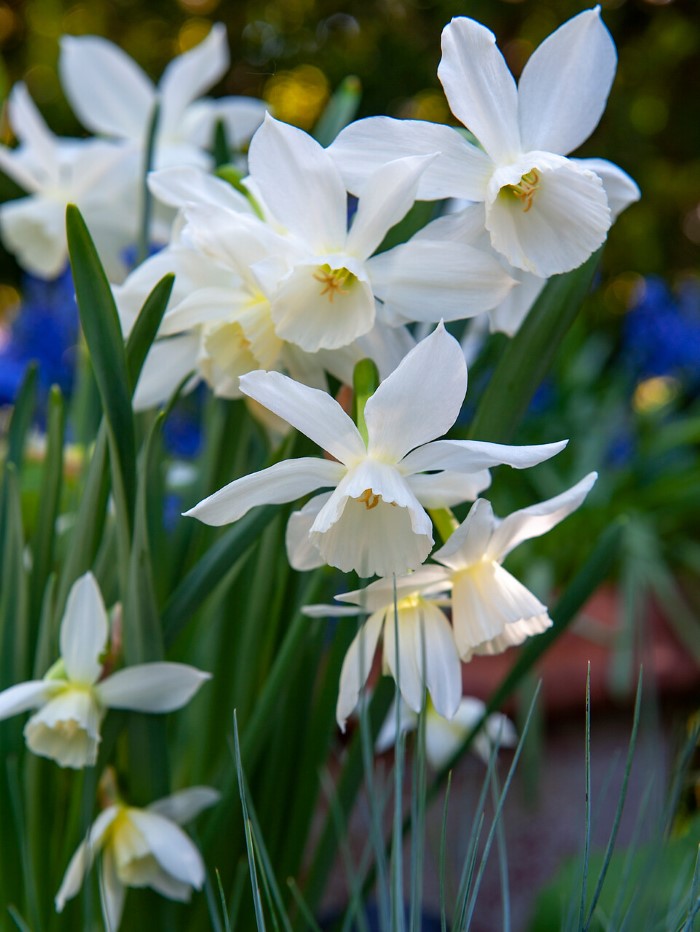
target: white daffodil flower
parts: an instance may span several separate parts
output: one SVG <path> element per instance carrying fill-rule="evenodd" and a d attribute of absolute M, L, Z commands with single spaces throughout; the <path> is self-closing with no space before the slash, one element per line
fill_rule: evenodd
<path fill-rule="evenodd" d="M 383 306 L 396 307 L 405 319 L 437 322 L 436 307 L 442 319 L 455 319 L 476 314 L 501 302 L 514 283 L 493 258 L 468 246 L 454 242 L 412 241 L 380 255 L 374 255 L 389 229 L 402 219 L 414 202 L 419 178 L 435 156 L 427 155 L 399 159 L 372 172 L 359 192 L 359 204 L 348 230 L 347 191 L 333 159 L 314 139 L 297 128 L 278 122 L 268 115 L 251 142 L 249 154 L 250 188 L 265 207 L 273 226 L 288 241 L 284 267 L 272 259 L 255 262 L 251 267 L 270 299 L 270 311 L 277 336 L 309 353 L 342 348 L 371 331 L 377 319 L 391 324 L 389 309 L 385 316 Z M 230 262 L 241 262 L 236 257 L 247 221 L 235 215 L 188 208 L 185 212 L 192 229 L 189 235 L 201 248 Z"/>
<path fill-rule="evenodd" d="M 456 711 L 449 719 L 442 715 L 431 702 L 427 704 L 425 726 L 425 747 L 426 757 L 431 767 L 437 771 L 443 769 L 454 757 L 468 735 L 483 717 L 486 707 L 482 701 L 473 697 L 462 697 Z M 487 765 L 494 748 L 513 747 L 517 744 L 517 733 L 513 722 L 503 713 L 492 713 L 487 718 L 469 747 Z M 375 742 L 375 752 L 381 753 L 394 746 L 396 731 L 396 706 L 394 700 Z M 418 715 L 402 702 L 400 723 L 401 733 L 414 730 L 418 723 Z"/>
<path fill-rule="evenodd" d="M 119 181 L 125 152 L 120 146 L 104 141 L 72 139 L 60 139 L 51 132 L 33 102 L 24 84 L 16 84 L 11 92 L 8 104 L 9 120 L 20 144 L 15 150 L 0 145 L 0 168 L 27 192 L 25 196 L 0 205 L 0 229 L 3 242 L 27 271 L 42 278 L 54 278 L 64 271 L 68 261 L 65 219 L 67 203 L 77 204 L 89 225 L 102 259 L 111 274 L 118 277 L 124 274 L 120 253 L 136 236 L 135 204 L 130 202 Z"/>
<path fill-rule="evenodd" d="M 402 156 L 441 152 L 419 179 L 418 197 L 424 200 L 459 197 L 485 205 L 485 225 L 494 248 L 515 267 L 544 278 L 578 267 L 603 243 L 611 223 L 611 207 L 620 198 L 630 201 L 640 196 L 636 184 L 619 168 L 602 160 L 574 160 L 565 157 L 587 139 L 600 121 L 616 70 L 616 50 L 597 7 L 573 17 L 546 39 L 529 58 L 517 86 L 488 28 L 467 17 L 455 17 L 442 33 L 442 57 L 438 72 L 453 114 L 475 135 L 482 148 L 470 144 L 459 131 L 443 125 L 378 117 L 362 120 L 344 129 L 329 149 L 353 193 L 375 167 Z"/>
<path fill-rule="evenodd" d="M 367 402 L 364 411 L 367 441 L 341 406 L 326 393 L 304 386 L 276 372 L 254 372 L 240 378 L 241 390 L 291 424 L 333 456 L 334 460 L 309 457 L 284 461 L 225 486 L 186 513 L 214 526 L 236 521 L 257 505 L 289 502 L 322 487 L 334 489 L 319 510 L 309 528 L 310 539 L 325 562 L 346 571 L 355 570 L 360 576 L 402 574 L 420 565 L 433 547 L 432 525 L 424 506 L 437 507 L 455 495 L 455 474 L 472 474 L 504 462 L 519 469 L 532 466 L 558 453 L 567 441 L 523 448 L 475 441 L 430 441 L 448 431 L 459 414 L 467 383 L 466 365 L 458 342 L 441 326 L 409 352 L 396 369 L 380 385 Z"/>
<path fill-rule="evenodd" d="M 107 709 L 112 708 L 158 713 L 170 712 L 185 705 L 210 675 L 185 664 L 164 662 L 142 664 L 122 669 L 100 681 L 103 666 L 99 659 L 106 649 L 108 636 L 108 618 L 99 588 L 91 572 L 76 581 L 70 591 L 60 629 L 61 658 L 42 680 L 24 682 L 0 692 L 0 720 L 31 709 L 37 710 L 27 722 L 24 732 L 27 745 L 34 754 L 55 760 L 61 766 L 79 769 L 96 763 L 100 738 L 100 726 Z"/>
<path fill-rule="evenodd" d="M 452 591 L 452 621 L 455 640 L 461 659 L 467 661 L 475 654 L 495 654 L 522 642 L 529 636 L 541 633 L 552 625 L 546 607 L 501 565 L 506 556 L 523 541 L 545 534 L 580 506 L 596 480 L 597 474 L 591 473 L 570 489 L 558 496 L 513 513 L 501 520 L 495 517 L 489 501 L 477 499 L 465 520 L 432 557 L 448 570 L 443 580 L 450 582 Z"/>
<path fill-rule="evenodd" d="M 193 165 L 209 166 L 211 160 L 204 151 L 211 145 L 216 122 L 221 120 L 225 125 L 230 142 L 235 150 L 246 144 L 261 122 L 266 109 L 264 102 L 250 98 L 198 99 L 223 77 L 229 66 L 229 55 L 225 25 L 219 23 L 214 25 L 206 38 L 198 45 L 172 60 L 165 70 L 157 87 L 136 63 L 117 46 L 103 38 L 95 36 L 62 36 L 59 71 L 63 89 L 77 117 L 86 128 L 97 134 L 121 140 L 141 151 L 145 145 L 155 103 L 159 104 L 155 151 L 156 166 Z"/>
<path fill-rule="evenodd" d="M 85 840 L 79 845 L 70 862 L 55 900 L 56 911 L 62 912 L 66 902 L 77 894 L 97 855 L 101 853 L 101 893 L 107 928 L 116 931 L 121 921 L 127 887 L 150 887 L 166 898 L 188 903 L 193 889 L 201 889 L 205 879 L 205 868 L 199 850 L 180 826 L 220 800 L 220 794 L 212 788 L 201 786 L 181 791 L 143 808 L 132 807 L 119 802 L 104 809 L 94 821 Z"/>
<path fill-rule="evenodd" d="M 380 579 L 361 590 L 336 596 L 337 600 L 357 607 L 330 605 L 307 606 L 302 611 L 311 617 L 344 616 L 366 612 L 370 613 L 350 645 L 342 665 L 336 714 L 339 726 L 344 732 L 347 719 L 356 707 L 362 690 L 370 673 L 379 638 L 383 641 L 383 671 L 393 677 L 408 708 L 417 714 L 423 706 L 425 689 L 429 692 L 435 706 L 447 719 L 454 715 L 462 695 L 461 667 L 450 625 L 434 599 L 447 589 L 441 567 L 425 567 L 398 579 Z M 398 620 L 398 643 L 396 637 L 396 620 Z"/>

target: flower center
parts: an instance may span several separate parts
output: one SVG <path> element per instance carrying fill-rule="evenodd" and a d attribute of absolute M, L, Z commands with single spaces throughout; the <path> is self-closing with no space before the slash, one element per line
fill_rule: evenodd
<path fill-rule="evenodd" d="M 346 268 L 333 269 L 327 264 L 318 267 L 317 271 L 312 277 L 322 285 L 320 296 L 327 296 L 331 304 L 337 294 L 345 295 L 349 293 L 349 289 L 356 280 L 356 276 Z"/>
<path fill-rule="evenodd" d="M 366 509 L 370 510 L 378 506 L 381 500 L 381 495 L 373 493 L 371 489 L 367 488 L 356 500 L 365 504 Z"/>
<path fill-rule="evenodd" d="M 524 212 L 528 212 L 532 206 L 534 195 L 540 183 L 540 173 L 535 167 L 532 170 L 522 175 L 519 183 L 514 185 L 507 185 L 500 189 L 520 201 Z"/>

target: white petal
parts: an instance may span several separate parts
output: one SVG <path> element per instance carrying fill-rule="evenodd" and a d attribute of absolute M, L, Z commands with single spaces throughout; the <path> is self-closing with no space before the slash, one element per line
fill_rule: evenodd
<path fill-rule="evenodd" d="M 29 154 L 21 148 L 11 149 L 0 145 L 0 169 L 13 180 L 29 194 L 39 191 L 44 188 L 45 177 L 41 166 L 34 163 Z"/>
<path fill-rule="evenodd" d="M 297 345 L 307 352 L 313 353 L 321 349 L 340 349 L 370 331 L 375 321 L 375 300 L 363 270 L 361 279 L 356 275 L 348 258 L 338 257 L 332 266 L 325 262 L 299 264 L 285 279 L 271 299 L 271 313 L 278 334 L 281 338 Z"/>
<path fill-rule="evenodd" d="M 509 625 L 520 620 L 546 614 L 546 609 L 536 597 L 498 564 L 482 562 L 456 574 L 453 581 L 452 610 L 454 634 L 460 656 L 466 660 L 481 645 L 502 635 Z"/>
<path fill-rule="evenodd" d="M 420 603 L 425 633 L 426 684 L 434 705 L 440 715 L 451 718 L 457 710 L 462 693 L 462 682 L 461 667 L 452 628 L 441 610 L 422 599 Z"/>
<path fill-rule="evenodd" d="M 495 36 L 486 27 L 467 17 L 455 17 L 444 29 L 442 35 L 442 58 L 437 72 L 453 113 L 477 138 L 486 151 L 495 162 L 508 161 L 521 150 L 518 120 L 518 98 L 515 82 L 496 44 Z"/>
<path fill-rule="evenodd" d="M 211 144 L 213 127 L 220 121 L 224 124 L 227 140 L 234 151 L 244 148 L 263 121 L 267 108 L 265 101 L 255 98 L 239 96 L 197 101 L 189 107 L 185 116 L 186 137 L 204 149 Z"/>
<path fill-rule="evenodd" d="M 367 266 L 374 293 L 383 302 L 379 312 L 383 320 L 438 322 L 464 319 L 491 309 L 502 303 L 515 283 L 494 255 L 459 242 L 451 242 L 414 238 L 407 242 L 370 259 Z"/>
<path fill-rule="evenodd" d="M 485 235 L 485 216 L 483 203 L 477 203 L 468 205 L 444 214 L 429 222 L 411 238 L 411 241 L 421 241 L 426 240 L 442 242 L 453 241 L 482 248 L 482 240 L 488 241 Z M 449 204 L 447 210 L 451 209 L 453 205 Z M 462 203 L 456 200 L 454 204 Z"/>
<path fill-rule="evenodd" d="M 358 360 L 362 358 L 371 358 L 377 366 L 381 378 L 385 379 L 400 363 L 412 348 L 416 345 L 416 341 L 411 333 L 405 326 L 386 326 L 376 319 L 375 325 L 371 331 L 357 340 L 354 345 L 359 353 Z M 341 379 L 350 385 L 351 374 L 349 380 Z"/>
<path fill-rule="evenodd" d="M 96 691 L 104 705 L 108 707 L 156 713 L 169 712 L 184 706 L 211 675 L 188 665 L 179 663 L 159 662 L 132 666 L 116 672 L 96 686 Z"/>
<path fill-rule="evenodd" d="M 69 594 L 60 629 L 60 650 L 69 679 L 75 683 L 92 684 L 96 682 L 101 672 L 102 666 L 99 659 L 106 647 L 108 634 L 108 619 L 101 592 L 92 573 L 86 573 L 73 584 Z"/>
<path fill-rule="evenodd" d="M 375 581 L 365 588 L 351 592 L 336 595 L 335 598 L 339 601 L 350 603 L 365 611 L 373 612 L 393 605 L 395 593 L 399 601 L 407 597 L 425 594 L 434 594 L 447 589 L 449 585 L 445 569 L 432 565 L 424 565 L 414 572 L 399 577 L 386 577 Z"/>
<path fill-rule="evenodd" d="M 49 129 L 33 101 L 24 83 L 20 82 L 13 87 L 8 100 L 9 117 L 14 132 L 20 142 L 30 150 L 32 161 L 37 162 L 42 171 L 46 173 L 45 187 L 59 182 L 59 168 L 56 138 Z"/>
<path fill-rule="evenodd" d="M 149 811 L 154 812 L 180 825 L 185 824 L 195 818 L 201 812 L 219 802 L 221 795 L 217 790 L 206 786 L 196 786 L 179 791 L 152 804 L 148 807 Z"/>
<path fill-rule="evenodd" d="M 607 197 L 613 220 L 624 210 L 633 203 L 640 199 L 641 195 L 640 189 L 634 180 L 615 164 L 604 159 L 592 158 L 588 159 L 577 159 L 571 160 L 576 164 L 593 172 L 601 178 Z"/>
<path fill-rule="evenodd" d="M 346 496 L 339 486 L 315 521 L 324 530 L 311 529 L 311 539 L 326 563 L 347 572 L 354 570 L 361 576 L 402 574 L 420 565 L 428 555 L 433 544 L 430 521 L 418 503 L 408 507 L 381 500 L 372 508 L 355 498 Z"/>
<path fill-rule="evenodd" d="M 422 612 L 415 606 L 399 608 L 397 626 L 393 606 L 386 610 L 383 634 L 383 659 L 384 667 L 394 679 L 406 704 L 417 714 L 423 706 L 426 685 L 423 671 L 423 644 L 421 620 Z M 398 632 L 398 659 L 396 638 Z M 425 649 L 427 653 L 427 643 Z"/>
<path fill-rule="evenodd" d="M 6 719 L 17 714 L 39 707 L 49 700 L 54 693 L 65 686 L 65 682 L 40 680 L 41 681 L 30 681 L 18 684 L 0 692 L 0 720 Z"/>
<path fill-rule="evenodd" d="M 501 332 L 511 336 L 515 335 L 532 307 L 542 292 L 547 280 L 527 272 L 509 266 L 510 273 L 517 283 L 500 304 L 489 312 L 490 326 L 491 332 Z"/>
<path fill-rule="evenodd" d="M 478 645 L 473 649 L 472 654 L 492 656 L 503 652 L 511 647 L 520 645 L 529 637 L 540 634 L 552 626 L 552 622 L 547 613 L 543 613 L 526 619 L 521 619 L 507 624 L 501 633 L 493 638 Z M 467 660 L 471 658 L 465 655 L 462 659 Z"/>
<path fill-rule="evenodd" d="M 394 698 L 384 721 L 377 736 L 374 747 L 375 753 L 380 754 L 394 746 L 396 735 L 396 698 Z M 400 697 L 400 710 L 399 729 L 401 734 L 414 730 L 417 726 L 418 716 Z"/>
<path fill-rule="evenodd" d="M 209 496 L 185 513 L 215 527 L 236 521 L 257 505 L 287 503 L 321 487 L 337 485 L 346 470 L 341 464 L 312 457 L 306 457 L 281 462 L 261 471 L 236 480 Z"/>
<path fill-rule="evenodd" d="M 559 453 L 567 444 L 568 440 L 539 445 L 514 446 L 480 441 L 460 441 L 442 440 L 430 443 L 415 450 L 405 457 L 401 465 L 404 473 L 414 473 L 432 470 L 452 470 L 472 473 L 503 464 L 520 469 L 536 465 Z"/>
<path fill-rule="evenodd" d="M 190 166 L 176 166 L 150 172 L 148 176 L 148 186 L 152 194 L 162 202 L 171 206 L 180 208 L 190 204 L 209 205 L 218 209 L 225 208 L 246 213 L 251 212 L 248 199 L 228 183 L 200 169 Z"/>
<path fill-rule="evenodd" d="M 315 249 L 325 252 L 340 248 L 345 241 L 347 205 L 346 192 L 339 173 L 333 161 L 319 144 L 303 131 L 275 120 L 267 113 L 264 122 L 251 141 L 248 157 L 250 173 L 262 193 L 264 201 L 272 207 L 275 217 L 286 227 L 301 237 Z"/>
<path fill-rule="evenodd" d="M 432 200 L 450 197 L 457 197 L 482 201 L 492 166 L 491 161 L 486 154 L 471 144 L 455 129 L 440 124 L 409 120 L 398 120 L 387 117 L 371 117 L 353 123 L 346 127 L 327 150 L 339 167 L 349 191 L 358 195 L 370 174 L 387 163 L 401 157 L 440 154 L 422 175 L 418 184 L 417 199 Z"/>
<path fill-rule="evenodd" d="M 488 550 L 489 557 L 502 562 L 506 555 L 523 541 L 540 536 L 558 524 L 581 505 L 597 478 L 597 473 L 592 472 L 573 487 L 558 496 L 513 513 L 504 518 L 495 531 Z"/>
<path fill-rule="evenodd" d="M 287 524 L 285 539 L 285 543 L 288 560 L 293 569 L 302 572 L 317 568 L 324 565 L 324 561 L 310 536 L 310 530 L 319 512 L 329 499 L 331 493 L 324 493 L 312 498 L 302 509 L 291 514 Z"/>
<path fill-rule="evenodd" d="M 100 890 L 105 927 L 113 932 L 117 931 L 121 922 L 126 894 L 126 888 L 119 878 L 113 852 L 109 846 L 103 852 L 100 873 Z"/>
<path fill-rule="evenodd" d="M 549 36 L 534 52 L 523 69 L 518 87 L 521 135 L 524 149 L 541 149 L 565 155 L 577 148 L 594 130 L 602 116 L 615 73 L 617 60 L 614 43 L 600 16 L 600 6 L 571 18 Z"/>
<path fill-rule="evenodd" d="M 244 393 L 264 405 L 308 437 L 341 462 L 352 461 L 363 458 L 366 454 L 365 445 L 354 423 L 337 402 L 325 392 L 298 383 L 276 372 L 253 372 L 241 378 L 241 388 Z"/>
<path fill-rule="evenodd" d="M 435 770 L 441 770 L 449 763 L 460 748 L 468 732 L 461 724 L 455 721 L 456 716 L 449 720 L 442 716 L 435 714 L 429 716 L 426 726 L 426 757 L 431 767 Z"/>
<path fill-rule="evenodd" d="M 229 57 L 226 28 L 221 22 L 213 25 L 207 37 L 200 43 L 171 61 L 166 68 L 159 84 L 161 103 L 161 111 L 160 116 L 162 129 L 164 133 L 182 131 L 181 119 L 187 106 L 215 84 L 225 73 L 229 64 Z"/>
<path fill-rule="evenodd" d="M 145 135 L 155 100 L 155 90 L 150 80 L 132 59 L 111 42 L 96 36 L 67 36 L 62 36 L 59 69 L 62 87 L 77 117 L 87 129 L 110 136 L 117 136 L 139 140 Z"/>
<path fill-rule="evenodd" d="M 429 155 L 396 159 L 379 168 L 371 174 L 359 192 L 359 201 L 346 244 L 347 251 L 362 258 L 367 258 L 379 247 L 389 229 L 403 218 L 415 201 L 417 188 L 422 175 L 436 157 Z"/>
<path fill-rule="evenodd" d="M 581 168 L 579 163 L 538 152 L 530 152 L 506 169 L 499 169 L 492 178 L 486 213 L 486 226 L 490 233 L 493 248 L 505 256 L 512 265 L 544 278 L 568 271 L 581 265 L 605 240 L 611 221 L 610 212 L 602 182 L 598 176 Z M 519 185 L 522 177 L 533 170 L 538 173 L 537 186 L 531 200 L 515 198 L 508 186 Z"/>
<path fill-rule="evenodd" d="M 384 620 L 384 613 L 380 611 L 370 616 L 360 629 L 348 649 L 342 665 L 339 684 L 339 692 L 336 710 L 336 718 L 339 726 L 344 732 L 347 719 L 356 706 L 362 689 L 369 675 L 378 640 Z"/>
<path fill-rule="evenodd" d="M 195 333 L 183 335 L 157 341 L 150 349 L 140 375 L 134 394 L 133 403 L 135 410 L 144 411 L 167 402 L 186 375 L 197 368 L 197 358 L 199 347 L 199 335 Z M 187 391 L 196 384 L 196 379 L 192 385 L 187 386 Z"/>
<path fill-rule="evenodd" d="M 55 904 L 57 912 L 62 912 L 66 902 L 77 894 L 82 884 L 84 876 L 91 866 L 103 843 L 107 831 L 120 811 L 117 806 L 111 806 L 101 812 L 92 824 L 87 839 L 79 845 L 70 861 L 59 890 L 55 898 Z"/>
<path fill-rule="evenodd" d="M 99 730 L 105 710 L 100 707 L 92 690 L 82 687 L 72 688 L 68 686 L 47 701 L 27 722 L 24 729 L 26 744 L 33 753 L 56 761 L 60 766 L 80 769 L 96 764 L 100 737 Z"/>
<path fill-rule="evenodd" d="M 484 499 L 477 499 L 463 523 L 455 530 L 443 547 L 434 553 L 434 559 L 446 566 L 456 570 L 463 569 L 481 561 L 487 553 L 493 532 L 496 524 L 490 502 Z"/>
<path fill-rule="evenodd" d="M 38 195 L 7 202 L 0 207 L 0 222 L 3 240 L 9 251 L 14 253 L 23 269 L 41 278 L 53 279 L 63 272 L 68 262 L 68 255 L 65 231 L 65 205 Z"/>
<path fill-rule="evenodd" d="M 423 506 L 429 509 L 450 508 L 468 501 L 474 501 L 481 492 L 488 488 L 491 483 L 491 477 L 487 469 L 472 473 L 464 473 L 445 471 L 439 473 L 414 475 L 407 477 L 407 483 Z"/>
<path fill-rule="evenodd" d="M 416 346 L 404 359 L 394 372 L 383 381 L 365 405 L 365 418 L 369 434 L 368 453 L 386 461 L 398 463 L 408 451 L 446 432 L 454 423 L 459 413 L 467 387 L 467 373 L 465 361 L 459 344 L 440 324 L 432 334 Z"/>
<path fill-rule="evenodd" d="M 182 882 L 200 889 L 204 883 L 205 873 L 201 855 L 191 840 L 176 824 L 152 811 L 134 808 L 129 810 L 129 817 L 145 839 L 152 854 L 166 872 Z"/>

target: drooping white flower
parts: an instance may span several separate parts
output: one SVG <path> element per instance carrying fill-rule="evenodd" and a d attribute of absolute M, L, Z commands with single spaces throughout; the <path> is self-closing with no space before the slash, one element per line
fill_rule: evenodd
<path fill-rule="evenodd" d="M 141 151 L 145 145 L 155 103 L 159 104 L 155 152 L 156 165 L 200 165 L 206 168 L 211 162 L 205 151 L 212 143 L 215 124 L 220 120 L 224 123 L 230 142 L 236 150 L 248 141 L 262 120 L 266 108 L 264 102 L 250 98 L 200 99 L 202 95 L 222 78 L 230 65 L 225 25 L 216 23 L 202 42 L 169 62 L 157 88 L 139 66 L 117 46 L 103 38 L 95 36 L 62 36 L 59 72 L 64 91 L 75 113 L 86 128 L 100 135 L 121 140 Z"/>
<path fill-rule="evenodd" d="M 532 466 L 558 453 L 567 442 L 521 447 L 471 441 L 430 441 L 446 432 L 456 420 L 466 391 L 467 371 L 460 345 L 439 325 L 435 332 L 418 344 L 380 385 L 367 402 L 364 411 L 367 433 L 366 441 L 352 420 L 328 394 L 299 384 L 276 372 L 254 372 L 240 378 L 241 390 L 290 423 L 334 457 L 334 461 L 309 457 L 284 461 L 232 482 L 185 513 L 215 526 L 236 521 L 257 505 L 289 502 L 320 488 L 334 488 L 310 524 L 308 535 L 324 561 L 345 571 L 355 570 L 360 576 L 402 574 L 420 565 L 433 547 L 432 525 L 424 506 L 438 507 L 466 500 L 455 496 L 455 474 L 465 476 L 505 462 L 519 469 Z"/>
<path fill-rule="evenodd" d="M 54 278 L 63 272 L 68 260 L 65 221 L 66 206 L 70 203 L 78 205 L 90 228 L 103 261 L 111 274 L 117 277 L 124 273 L 120 253 L 135 238 L 137 225 L 133 207 L 119 181 L 125 153 L 121 146 L 104 141 L 58 138 L 51 132 L 33 102 L 24 84 L 16 84 L 11 93 L 8 104 L 9 119 L 20 144 L 15 150 L 0 145 L 0 168 L 27 192 L 26 196 L 4 203 L 0 208 L 0 229 L 4 243 L 28 272 L 43 278 Z"/>
<path fill-rule="evenodd" d="M 202 889 L 205 877 L 205 868 L 199 851 L 185 832 L 179 827 L 219 800 L 220 794 L 212 788 L 201 786 L 187 789 L 160 800 L 145 808 L 132 807 L 119 802 L 104 809 L 94 821 L 85 840 L 79 845 L 70 862 L 55 900 L 56 910 L 61 913 L 66 902 L 77 894 L 97 855 L 101 853 L 101 893 L 107 927 L 116 931 L 121 921 L 127 887 L 150 887 L 166 898 L 188 903 L 193 889 Z"/>
<path fill-rule="evenodd" d="M 468 735 L 484 716 L 486 705 L 475 697 L 462 697 L 452 718 L 445 718 L 430 701 L 426 709 L 425 732 L 425 751 L 428 762 L 434 770 L 441 770 L 451 761 Z M 514 747 L 517 743 L 517 732 L 511 720 L 502 713 L 490 713 L 469 747 L 487 765 L 494 748 Z M 394 745 L 396 732 L 396 707 L 394 703 L 389 711 L 375 742 L 375 750 L 380 754 Z M 402 733 L 414 730 L 418 723 L 418 715 L 403 703 L 400 714 L 400 725 Z"/>
<path fill-rule="evenodd" d="M 620 196 L 629 201 L 638 198 L 638 188 L 626 174 L 609 162 L 565 158 L 593 132 L 602 115 L 615 72 L 617 54 L 597 7 L 572 18 L 551 35 L 529 58 L 517 86 L 488 28 L 467 17 L 455 17 L 442 33 L 443 54 L 438 73 L 453 114 L 474 134 L 482 148 L 472 145 L 457 130 L 438 124 L 377 117 L 359 121 L 343 130 L 329 150 L 340 166 L 349 189 L 355 192 L 375 167 L 397 157 L 440 151 L 441 155 L 427 168 L 419 182 L 418 197 L 426 199 L 458 197 L 485 204 L 485 222 L 493 247 L 514 266 L 543 278 L 578 267 L 603 243 L 611 222 L 611 207 Z"/>
<path fill-rule="evenodd" d="M 380 579 L 361 590 L 340 595 L 335 598 L 356 607 L 331 605 L 307 606 L 303 611 L 310 616 L 343 616 L 365 612 L 370 613 L 350 645 L 342 666 L 336 712 L 338 724 L 344 731 L 346 720 L 357 705 L 361 692 L 371 671 L 373 659 L 380 637 L 383 643 L 383 670 L 394 678 L 409 709 L 416 713 L 422 708 L 426 688 L 436 708 L 449 719 L 454 714 L 461 698 L 461 667 L 450 625 L 442 611 L 429 596 L 435 596 L 446 589 L 442 568 L 424 566 L 415 572 L 396 579 Z"/>
<path fill-rule="evenodd" d="M 494 516 L 490 503 L 484 499 L 478 499 L 463 522 L 432 557 L 446 568 L 445 581 L 451 584 L 452 625 L 460 657 L 466 661 L 476 654 L 497 654 L 552 626 L 546 607 L 501 565 L 506 556 L 521 542 L 544 534 L 580 506 L 597 478 L 597 473 L 591 473 L 570 489 L 558 496 L 513 513 L 501 520 Z"/>
<path fill-rule="evenodd" d="M 26 723 L 24 733 L 27 745 L 34 754 L 55 760 L 61 766 L 79 769 L 96 763 L 100 738 L 100 726 L 107 709 L 114 708 L 156 713 L 169 712 L 184 706 L 210 675 L 185 664 L 162 662 L 136 665 L 122 669 L 100 681 L 102 666 L 100 659 L 106 648 L 108 636 L 108 618 L 99 588 L 91 573 L 87 573 L 75 583 L 70 591 L 60 629 L 61 658 L 42 680 L 24 682 L 0 692 L 0 720 L 31 709 L 37 710 Z"/>

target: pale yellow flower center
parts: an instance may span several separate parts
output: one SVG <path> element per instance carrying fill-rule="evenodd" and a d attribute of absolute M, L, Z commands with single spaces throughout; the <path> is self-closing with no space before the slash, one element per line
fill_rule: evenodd
<path fill-rule="evenodd" d="M 367 488 L 356 500 L 359 502 L 364 503 L 367 510 L 370 510 L 378 506 L 378 505 L 382 500 L 381 495 L 373 493 L 371 489 Z"/>
<path fill-rule="evenodd" d="M 351 287 L 357 280 L 356 276 L 346 268 L 333 269 L 327 264 L 323 264 L 312 277 L 322 285 L 320 292 L 320 296 L 326 296 L 331 304 L 334 300 L 337 294 L 343 295 L 347 295 Z"/>
<path fill-rule="evenodd" d="M 534 195 L 540 184 L 540 173 L 535 167 L 532 170 L 522 175 L 519 183 L 514 185 L 507 185 L 502 188 L 500 192 L 511 196 L 520 201 L 523 211 L 528 212 L 532 207 Z"/>

